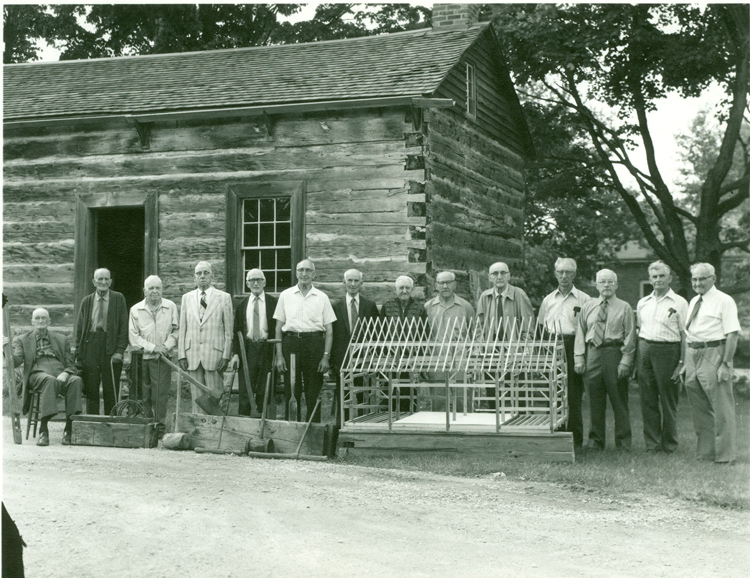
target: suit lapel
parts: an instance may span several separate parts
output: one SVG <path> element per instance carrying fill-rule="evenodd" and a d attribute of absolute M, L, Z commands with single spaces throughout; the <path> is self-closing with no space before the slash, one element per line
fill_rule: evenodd
<path fill-rule="evenodd" d="M 342 305 L 343 315 L 347 336 L 351 336 L 351 331 L 349 314 L 346 295 L 345 295 L 341 303 Z"/>
<path fill-rule="evenodd" d="M 24 346 L 24 372 L 28 375 L 36 359 L 36 340 L 34 331 L 30 332 L 24 338 L 26 342 Z"/>
<path fill-rule="evenodd" d="M 210 288 L 206 292 L 207 307 L 205 312 L 201 323 L 205 323 L 211 315 L 218 305 L 218 294 Z M 200 298 L 198 295 L 198 302 Z M 200 305 L 197 306 L 200 307 Z"/>

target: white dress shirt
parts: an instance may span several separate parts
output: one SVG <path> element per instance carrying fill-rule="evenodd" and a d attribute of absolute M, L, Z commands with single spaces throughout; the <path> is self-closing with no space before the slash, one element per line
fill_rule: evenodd
<path fill-rule="evenodd" d="M 249 297 L 246 313 L 247 329 L 247 338 L 252 339 L 254 327 L 253 323 L 255 300 L 260 299 L 258 304 L 260 327 L 260 339 L 268 339 L 268 332 L 266 310 L 265 292 L 263 292 L 258 296 L 251 294 Z"/>
<path fill-rule="evenodd" d="M 714 286 L 703 295 L 701 307 L 686 332 L 688 343 L 716 341 L 725 339 L 727 334 L 737 332 L 741 330 L 735 301 L 728 295 L 720 291 Z M 700 295 L 696 295 L 691 301 L 687 317 L 689 319 Z"/>
<path fill-rule="evenodd" d="M 584 303 L 592 299 L 589 295 L 573 287 L 567 295 L 563 295 L 559 287 L 544 298 L 540 306 L 538 318 L 538 323 L 545 326 L 550 333 L 561 333 L 568 336 L 575 335 L 578 322 L 578 316 Z M 577 306 L 578 311 L 574 310 Z"/>
<path fill-rule="evenodd" d="M 687 321 L 688 304 L 686 300 L 671 289 L 659 299 L 653 292 L 639 300 L 636 308 L 639 331 L 639 337 L 652 341 L 679 343 Z"/>

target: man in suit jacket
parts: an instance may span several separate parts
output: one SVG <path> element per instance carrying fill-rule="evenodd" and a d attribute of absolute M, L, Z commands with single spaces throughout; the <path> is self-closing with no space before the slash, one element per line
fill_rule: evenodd
<path fill-rule="evenodd" d="M 13 352 L 13 360 L 15 367 L 23 364 L 24 404 L 24 413 L 28 412 L 32 392 L 40 392 L 40 428 L 37 446 L 49 446 L 48 422 L 57 412 L 57 397 L 60 393 L 66 397 L 66 423 L 63 435 L 62 445 L 71 444 L 71 415 L 81 413 L 82 380 L 78 376 L 68 337 L 47 330 L 50 324 L 49 314 L 44 308 L 35 309 L 32 315 L 32 323 L 34 330 L 17 338 L 14 343 Z"/>
<path fill-rule="evenodd" d="M 99 414 L 99 386 L 101 381 L 104 404 L 104 414 L 109 415 L 117 400 L 119 393 L 120 377 L 122 369 L 123 354 L 128 344 L 128 312 L 125 299 L 121 293 L 110 290 L 112 280 L 110 270 L 103 268 L 95 270 L 93 283 L 97 291 L 83 298 L 80 308 L 76 328 L 76 360 L 81 367 L 88 414 Z"/>
<path fill-rule="evenodd" d="M 333 341 L 331 353 L 331 367 L 335 377 L 336 383 L 332 412 L 339 417 L 339 425 L 342 425 L 342 415 L 340 410 L 341 388 L 341 369 L 352 334 L 358 320 L 376 319 L 379 314 L 376 303 L 360 295 L 363 281 L 363 274 L 358 269 L 349 269 L 344 275 L 345 297 L 334 304 L 333 309 L 337 319 L 332 324 L 333 334 Z M 362 382 L 361 378 L 357 381 Z"/>
<path fill-rule="evenodd" d="M 271 369 L 273 353 L 273 345 L 268 342 L 269 336 L 273 339 L 275 335 L 276 321 L 273 316 L 278 300 L 264 291 L 266 281 L 264 273 L 259 269 L 251 269 L 246 276 L 246 284 L 252 293 L 240 302 L 234 313 L 233 350 L 233 364 L 238 365 L 241 359 L 240 352 L 240 343 L 237 333 L 242 332 L 245 344 L 250 384 L 246 384 L 244 371 L 239 371 L 239 402 L 238 415 L 251 416 L 250 392 L 248 388 L 255 392 L 256 405 L 260 412 L 264 402 L 266 378 Z"/>
<path fill-rule="evenodd" d="M 213 274 L 211 265 L 203 260 L 195 266 L 195 279 L 197 289 L 183 295 L 182 299 L 179 328 L 178 360 L 181 368 L 198 381 L 217 392 L 223 393 L 223 384 L 222 373 L 227 367 L 231 357 L 233 318 L 231 295 L 212 287 Z M 193 413 L 203 413 L 194 401 L 202 393 L 196 386 L 191 385 L 193 404 Z"/>

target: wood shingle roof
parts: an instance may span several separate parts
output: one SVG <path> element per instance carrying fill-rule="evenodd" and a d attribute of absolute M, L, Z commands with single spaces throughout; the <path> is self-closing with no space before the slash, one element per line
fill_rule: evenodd
<path fill-rule="evenodd" d="M 429 96 L 487 26 L 479 25 L 468 29 L 447 31 L 424 30 L 335 41 L 159 55 L 11 65 L 4 66 L 4 120 L 59 119 L 68 117 L 180 111 L 229 107 L 409 96 Z"/>

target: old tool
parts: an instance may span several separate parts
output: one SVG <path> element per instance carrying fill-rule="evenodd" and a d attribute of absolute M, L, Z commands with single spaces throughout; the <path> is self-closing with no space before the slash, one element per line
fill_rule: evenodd
<path fill-rule="evenodd" d="M 4 310 L 6 298 L 3 294 L 3 335 L 8 341 L 3 345 L 4 363 L 4 380 L 8 387 L 11 418 L 14 444 L 22 444 L 22 432 L 20 418 L 21 414 L 21 410 L 16 387 L 16 377 L 12 352 L 11 338 L 11 334 L 8 311 Z"/>
<path fill-rule="evenodd" d="M 161 359 L 174 370 L 192 384 L 205 393 L 195 399 L 196 404 L 208 414 L 211 415 L 222 416 L 224 412 L 218 401 L 222 394 L 213 390 L 198 381 L 191 376 L 180 367 L 172 362 L 167 356 L 161 354 Z"/>
<path fill-rule="evenodd" d="M 221 425 L 219 437 L 216 449 L 220 449 L 222 437 L 225 425 L 226 417 L 227 416 L 231 400 L 231 390 L 233 381 L 236 373 L 236 368 L 230 372 L 232 377 L 229 380 L 229 388 L 227 392 L 227 398 L 226 408 L 222 417 L 222 425 Z"/>
<path fill-rule="evenodd" d="M 165 434 L 162 439 L 163 448 L 177 450 L 184 450 L 189 449 L 191 442 L 189 434 L 180 432 L 179 418 L 181 402 L 181 375 L 178 371 L 177 376 L 177 381 L 176 402 L 174 422 L 174 432 L 172 433 Z"/>
<path fill-rule="evenodd" d="M 243 368 L 243 374 L 248 397 L 251 407 L 252 414 L 257 415 L 257 406 L 255 398 L 255 394 L 253 390 L 249 375 L 249 367 L 248 363 L 244 337 L 242 331 L 238 331 L 237 334 L 239 340 L 241 356 Z"/>

